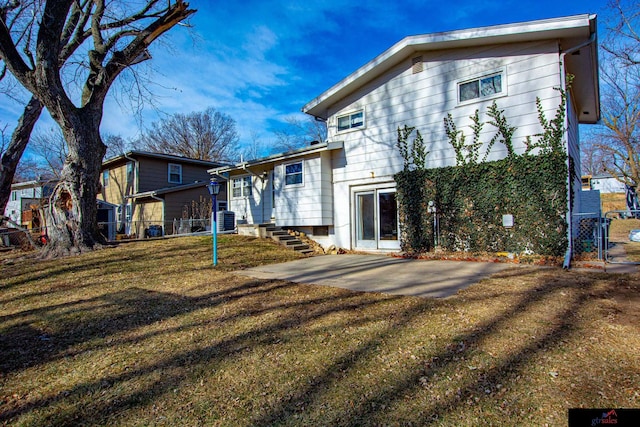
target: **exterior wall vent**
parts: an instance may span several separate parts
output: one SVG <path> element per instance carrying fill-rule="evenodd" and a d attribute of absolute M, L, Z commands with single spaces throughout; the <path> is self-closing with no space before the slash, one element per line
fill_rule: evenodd
<path fill-rule="evenodd" d="M 414 57 L 412 60 L 412 73 L 414 74 L 422 72 L 424 68 L 423 63 L 423 57 L 421 56 L 417 56 L 419 57 Z"/>

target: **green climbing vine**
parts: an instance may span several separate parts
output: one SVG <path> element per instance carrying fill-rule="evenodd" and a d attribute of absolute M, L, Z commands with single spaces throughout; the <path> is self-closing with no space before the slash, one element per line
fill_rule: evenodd
<path fill-rule="evenodd" d="M 472 141 L 467 145 L 464 133 L 458 129 L 450 113 L 444 119 L 445 134 L 455 153 L 456 166 L 426 170 L 426 158 L 429 153 L 419 132 L 413 127 L 398 128 L 398 147 L 404 161 L 404 170 L 395 175 L 397 187 L 403 251 L 413 254 L 427 252 L 434 248 L 436 237 L 434 230 L 436 215 L 440 232 L 438 244 L 444 249 L 450 251 L 493 252 L 503 251 L 558 256 L 563 255 L 567 246 L 565 213 L 567 205 L 567 161 L 564 146 L 566 93 L 560 88 L 561 100 L 553 119 L 547 119 L 540 98 L 535 101 L 542 132 L 524 139 L 524 153 L 517 152 L 513 138 L 517 128 L 510 125 L 495 101 L 487 109 L 488 123 L 481 122 L 478 110 L 471 118 Z M 504 159 L 490 162 L 485 161 L 497 142 L 506 147 L 507 155 Z M 497 131 L 485 145 L 481 140 L 480 135 L 486 123 Z M 503 217 L 506 213 L 514 217 L 513 227 L 503 226 Z M 416 137 L 411 145 L 408 141 L 415 129 Z M 486 149 L 481 157 L 483 145 Z"/>

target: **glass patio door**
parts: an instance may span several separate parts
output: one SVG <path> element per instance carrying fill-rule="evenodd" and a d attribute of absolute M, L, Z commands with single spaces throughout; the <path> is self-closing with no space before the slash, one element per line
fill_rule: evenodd
<path fill-rule="evenodd" d="M 399 250 L 397 205 L 394 189 L 378 189 L 376 190 L 359 192 L 355 193 L 356 222 L 355 227 L 356 249 L 384 249 Z"/>

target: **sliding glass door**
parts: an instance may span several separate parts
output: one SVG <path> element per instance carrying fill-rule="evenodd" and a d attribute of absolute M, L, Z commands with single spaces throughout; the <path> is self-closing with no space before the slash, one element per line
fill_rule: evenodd
<path fill-rule="evenodd" d="M 398 229 L 398 220 L 396 194 L 394 189 L 374 189 L 376 190 L 357 192 L 355 194 L 355 227 L 356 249 L 384 249 L 399 250 Z"/>

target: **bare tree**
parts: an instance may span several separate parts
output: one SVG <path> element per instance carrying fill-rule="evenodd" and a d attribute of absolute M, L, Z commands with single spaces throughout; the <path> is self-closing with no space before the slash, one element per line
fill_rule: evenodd
<path fill-rule="evenodd" d="M 60 178 L 64 163 L 68 152 L 66 142 L 59 128 L 51 128 L 45 131 L 40 131 L 32 134 L 29 144 L 30 151 L 36 159 L 42 174 L 49 175 L 58 179 Z"/>
<path fill-rule="evenodd" d="M 46 107 L 54 121 L 60 126 L 68 147 L 68 154 L 48 211 L 47 223 L 49 236 L 48 255 L 60 255 L 93 249 L 102 239 L 97 227 L 97 210 L 96 201 L 102 159 L 106 149 L 99 132 L 105 99 L 116 78 L 129 67 L 149 58 L 148 47 L 159 37 L 194 13 L 183 0 L 170 1 L 148 0 L 137 11 L 131 12 L 131 6 L 124 2 L 97 0 L 38 0 L 21 5 L 16 1 L 5 2 L 0 11 L 0 58 L 17 81 Z M 31 33 L 12 30 L 11 23 L 20 13 L 31 18 Z M 72 101 L 73 85 L 82 82 L 78 102 Z M 76 73 L 64 69 L 78 64 Z M 74 61 L 67 61 L 75 53 Z"/>
<path fill-rule="evenodd" d="M 312 141 L 322 142 L 326 140 L 327 136 L 326 123 L 316 120 L 310 116 L 304 119 L 294 116 L 290 116 L 285 119 L 286 125 L 274 132 L 276 139 L 275 144 L 272 151 L 278 152 L 295 150 L 309 145 Z"/>
<path fill-rule="evenodd" d="M 132 148 L 132 144 L 129 142 L 124 140 L 121 136 L 109 134 L 103 137 L 104 142 L 107 147 L 105 158 L 109 158 L 117 156 L 122 154 L 128 151 Z"/>
<path fill-rule="evenodd" d="M 174 114 L 164 121 L 157 122 L 144 134 L 139 143 L 140 148 L 155 152 L 177 155 L 196 159 L 212 161 L 232 161 L 237 157 L 238 141 L 239 137 L 236 128 L 236 122 L 229 116 L 219 112 L 211 107 L 202 112 L 193 112 L 189 114 Z"/>
<path fill-rule="evenodd" d="M 615 0 L 610 3 L 610 9 L 614 14 L 613 20 L 609 25 L 609 34 L 602 44 L 601 58 L 602 106 L 602 130 L 595 135 L 591 142 L 594 151 L 593 155 L 599 159 L 602 169 L 631 187 L 636 188 L 640 185 L 640 38 L 638 34 L 640 27 L 640 11 L 636 1 Z"/>
<path fill-rule="evenodd" d="M 604 161 L 602 157 L 602 152 L 597 148 L 596 144 L 601 144 L 597 134 L 593 134 L 586 139 L 581 145 L 580 149 L 581 159 L 581 165 L 582 173 L 588 175 L 592 175 L 592 176 L 601 174 L 605 172 L 604 167 Z"/>
<path fill-rule="evenodd" d="M 251 131 L 250 137 L 252 141 L 242 149 L 241 156 L 242 160 L 248 161 L 258 159 L 263 155 L 266 148 L 263 142 L 259 133 L 255 131 Z"/>

